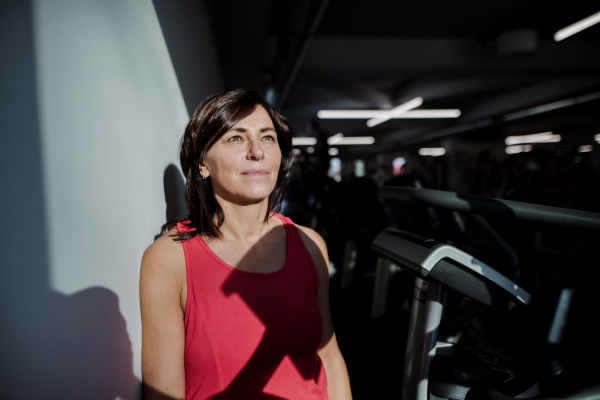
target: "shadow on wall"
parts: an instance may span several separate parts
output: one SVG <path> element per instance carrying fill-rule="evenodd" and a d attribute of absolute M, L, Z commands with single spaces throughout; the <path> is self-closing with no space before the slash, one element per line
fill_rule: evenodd
<path fill-rule="evenodd" d="M 0 64 L 0 115 L 3 131 L 0 137 L 0 185 L 3 194 L 0 198 L 0 207 L 4 228 L 0 232 L 0 397 L 8 399 L 90 399 L 107 400 L 140 398 L 140 383 L 133 373 L 132 346 L 116 294 L 105 288 L 93 287 L 66 297 L 50 288 L 49 248 L 47 234 L 39 118 L 39 111 L 34 52 L 32 6 L 31 1 L 7 0 L 0 2 L 0 52 L 4 61 Z M 85 234 L 83 223 L 81 234 Z"/>
<path fill-rule="evenodd" d="M 11 350 L 10 359 L 3 358 L 3 363 L 15 361 L 20 364 L 20 368 L 11 369 L 3 374 L 8 381 L 3 383 L 2 394 L 11 394 L 6 398 L 82 399 L 113 400 L 118 397 L 125 399 L 137 399 L 140 383 L 133 373 L 133 359 L 132 348 L 124 319 L 119 310 L 118 298 L 112 291 L 99 287 L 93 287 L 69 296 L 64 296 L 53 291 L 32 293 L 29 305 L 30 313 L 8 322 L 15 325 L 10 344 Z M 23 282 L 11 282 L 24 288 Z M 16 304 L 16 308 L 23 312 L 23 308 Z"/>
<path fill-rule="evenodd" d="M 167 220 L 180 216 L 188 215 L 189 213 L 185 199 L 185 182 L 181 173 L 177 167 L 173 164 L 169 164 L 164 172 L 164 186 L 166 206 L 166 216 Z"/>
<path fill-rule="evenodd" d="M 187 215 L 189 214 L 185 198 L 185 181 L 179 169 L 173 164 L 169 164 L 165 169 L 163 178 L 166 207 L 166 222 L 176 217 Z M 159 233 L 154 236 L 154 241 L 162 235 Z"/>
<path fill-rule="evenodd" d="M 222 80 L 220 67 L 216 61 L 216 52 L 212 31 L 209 24 L 203 23 L 196 17 L 190 18 L 190 15 L 195 16 L 208 15 L 204 1 L 186 1 L 176 2 L 168 0 L 152 0 L 169 53 L 189 115 L 192 116 L 197 106 L 207 97 L 223 90 L 220 84 Z M 207 77 L 214 77 L 208 80 Z"/>
<path fill-rule="evenodd" d="M 133 360 L 132 345 L 128 334 L 125 320 L 119 309 L 119 300 L 115 293 L 103 287 L 89 288 L 66 297 L 42 284 L 47 276 L 47 260 L 38 259 L 33 266 L 26 258 L 14 264 L 14 273 L 4 273 L 0 288 L 3 293 L 12 293 L 3 304 L 2 355 L 2 372 L 0 380 L 3 394 L 10 398 L 29 399 L 84 399 L 113 400 L 118 397 L 125 400 L 140 398 L 140 383 L 133 373 Z M 185 184 L 181 174 L 175 165 L 171 164 L 164 171 L 164 184 L 167 219 L 188 213 L 184 195 Z M 31 241 L 22 243 L 22 247 L 35 246 Z M 41 276 L 35 276 L 37 270 Z"/>

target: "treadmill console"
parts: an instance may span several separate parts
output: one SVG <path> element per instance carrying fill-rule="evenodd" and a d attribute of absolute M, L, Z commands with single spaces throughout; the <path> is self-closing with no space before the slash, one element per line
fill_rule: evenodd
<path fill-rule="evenodd" d="M 469 298 L 486 305 L 501 309 L 510 309 L 516 304 L 530 304 L 531 295 L 503 275 L 479 260 L 455 247 L 393 228 L 388 228 L 378 235 L 371 246 L 374 250 L 397 263 L 404 269 L 423 279 L 437 281 L 447 288 L 457 291 Z"/>

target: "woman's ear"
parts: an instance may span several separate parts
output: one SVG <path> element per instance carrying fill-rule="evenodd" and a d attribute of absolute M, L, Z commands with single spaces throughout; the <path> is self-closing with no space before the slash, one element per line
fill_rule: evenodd
<path fill-rule="evenodd" d="M 208 170 L 205 165 L 200 164 L 199 166 L 199 170 L 201 175 L 203 179 L 207 179 L 210 174 Z"/>

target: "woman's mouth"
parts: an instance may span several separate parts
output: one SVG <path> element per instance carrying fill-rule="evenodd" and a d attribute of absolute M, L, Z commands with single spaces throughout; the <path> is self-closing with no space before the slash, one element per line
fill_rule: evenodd
<path fill-rule="evenodd" d="M 242 175 L 251 176 L 264 176 L 268 175 L 268 171 L 263 169 L 251 169 L 243 172 Z"/>

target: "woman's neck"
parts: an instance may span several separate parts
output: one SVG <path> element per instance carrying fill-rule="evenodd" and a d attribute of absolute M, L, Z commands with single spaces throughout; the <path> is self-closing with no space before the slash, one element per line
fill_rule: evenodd
<path fill-rule="evenodd" d="M 268 206 L 268 197 L 259 203 L 248 205 L 240 205 L 231 203 L 218 198 L 217 199 L 225 215 L 225 219 L 220 229 L 223 235 L 223 240 L 232 240 L 244 243 L 254 243 L 264 236 L 271 228 L 268 222 L 264 221 Z"/>

